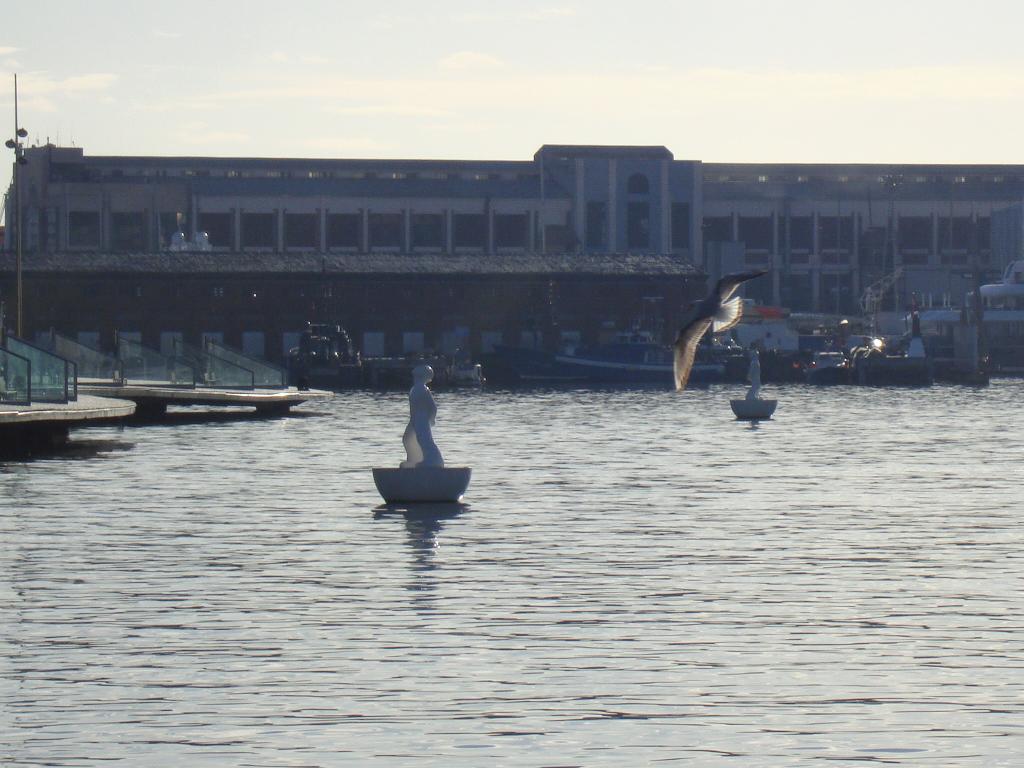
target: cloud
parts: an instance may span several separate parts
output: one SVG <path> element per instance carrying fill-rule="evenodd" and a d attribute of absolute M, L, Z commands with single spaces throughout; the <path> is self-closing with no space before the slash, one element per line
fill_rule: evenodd
<path fill-rule="evenodd" d="M 275 51 L 270 54 L 270 59 L 275 62 L 280 63 L 285 63 L 289 61 L 289 55 L 281 51 Z"/>
<path fill-rule="evenodd" d="M 473 51 L 461 51 L 449 55 L 441 59 L 438 64 L 441 69 L 462 71 L 501 68 L 504 62 L 487 54 Z"/>
<path fill-rule="evenodd" d="M 531 21 L 548 21 L 576 16 L 577 12 L 575 8 L 566 6 L 559 7 L 548 7 L 536 9 L 532 11 L 525 12 L 522 17 L 526 20 Z"/>
<path fill-rule="evenodd" d="M 376 139 L 364 137 L 328 136 L 308 138 L 302 143 L 307 149 L 319 152 L 325 152 L 342 155 L 352 153 L 379 152 L 387 147 Z"/>
<path fill-rule="evenodd" d="M 250 141 L 251 136 L 247 133 L 212 129 L 204 122 L 195 122 L 182 125 L 177 134 L 177 140 L 184 144 L 195 146 L 209 146 L 213 148 L 218 148 L 223 145 L 231 145 Z"/>
<path fill-rule="evenodd" d="M 344 116 L 367 117 L 385 116 L 392 117 L 449 117 L 454 114 L 449 111 L 426 106 L 420 106 L 396 104 L 394 105 L 367 105 L 343 107 L 328 107 L 325 111 L 329 113 Z"/>
<path fill-rule="evenodd" d="M 4 46 L 0 46 L 0 56 L 4 56 L 12 54 L 22 49 L 16 47 Z"/>
<path fill-rule="evenodd" d="M 34 97 L 58 95 L 67 96 L 85 93 L 94 93 L 108 90 L 118 79 L 117 75 L 110 73 L 92 73 L 73 76 L 62 79 L 51 78 L 47 73 L 31 72 L 19 77 L 19 91 L 24 93 L 29 98 Z"/>

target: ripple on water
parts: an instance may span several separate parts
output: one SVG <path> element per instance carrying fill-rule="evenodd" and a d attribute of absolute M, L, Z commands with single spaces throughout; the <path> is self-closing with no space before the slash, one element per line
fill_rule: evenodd
<path fill-rule="evenodd" d="M 675 761 L 714 766 L 739 756 L 744 766 L 839 764 L 1010 766 L 1023 754 L 1022 534 L 1017 506 L 1021 432 L 1013 420 L 1024 384 L 998 380 L 984 390 L 937 387 L 925 390 L 779 387 L 776 419 L 754 426 L 733 421 L 727 401 L 739 388 L 717 387 L 677 394 L 659 391 L 440 392 L 437 437 L 448 461 L 475 467 L 466 505 L 419 514 L 380 506 L 368 468 L 398 462 L 405 404 L 402 394 L 343 393 L 312 417 L 95 429 L 77 434 L 73 454 L 0 469 L 0 764 L 78 766 L 95 764 L 317 766 L 349 765 L 620 765 Z"/>

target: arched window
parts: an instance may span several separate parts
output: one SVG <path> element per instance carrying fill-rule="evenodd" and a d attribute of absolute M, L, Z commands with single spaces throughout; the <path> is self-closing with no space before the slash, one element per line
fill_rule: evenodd
<path fill-rule="evenodd" d="M 649 182 L 646 176 L 639 173 L 635 173 L 628 178 L 627 187 L 627 191 L 631 194 L 649 194 Z"/>

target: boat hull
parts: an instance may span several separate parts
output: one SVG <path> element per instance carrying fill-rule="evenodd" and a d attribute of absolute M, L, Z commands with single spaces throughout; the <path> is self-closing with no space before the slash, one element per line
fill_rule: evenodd
<path fill-rule="evenodd" d="M 484 357 L 483 366 L 488 382 L 500 384 L 617 384 L 629 385 L 650 384 L 663 384 L 670 387 L 674 380 L 673 365 L 667 362 L 647 363 L 594 356 L 554 354 L 536 350 L 500 346 L 491 354 Z M 745 361 L 738 357 L 738 364 L 732 365 L 728 362 L 696 362 L 691 372 L 690 384 L 704 384 L 740 379 L 739 370 L 745 371 Z"/>

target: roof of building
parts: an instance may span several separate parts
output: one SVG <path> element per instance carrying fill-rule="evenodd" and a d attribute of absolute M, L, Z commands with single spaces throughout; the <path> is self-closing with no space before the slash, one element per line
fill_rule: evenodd
<path fill-rule="evenodd" d="M 424 178 L 299 179 L 291 178 L 195 178 L 191 180 L 195 192 L 202 195 L 295 196 L 381 197 L 442 198 L 468 198 L 535 199 L 540 197 L 540 180 L 536 175 L 523 178 L 483 178 L 479 179 L 453 178 L 436 179 Z M 545 194 L 549 197 L 567 197 L 568 193 L 556 185 L 549 183 Z"/>
<path fill-rule="evenodd" d="M 534 155 L 535 161 L 544 156 L 553 156 L 569 158 L 644 159 L 673 160 L 673 153 L 664 146 L 634 146 L 612 145 L 553 145 L 545 144 Z"/>
<path fill-rule="evenodd" d="M 345 253 L 239 253 L 195 252 L 125 254 L 68 252 L 49 254 L 25 254 L 23 265 L 25 272 L 51 272 L 109 274 L 309 274 L 492 276 L 566 275 L 613 276 L 656 276 L 681 277 L 702 276 L 703 272 L 692 264 L 672 255 L 609 254 L 605 255 L 573 254 L 454 254 L 415 254 L 377 253 L 367 254 Z M 14 254 L 3 254 L 0 258 L 0 269 L 14 270 Z"/>

